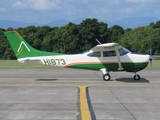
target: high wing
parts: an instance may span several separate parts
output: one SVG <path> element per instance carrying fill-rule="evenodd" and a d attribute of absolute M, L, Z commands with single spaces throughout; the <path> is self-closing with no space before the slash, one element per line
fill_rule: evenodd
<path fill-rule="evenodd" d="M 94 51 L 98 49 L 98 50 L 101 49 L 111 49 L 115 47 L 119 47 L 119 48 L 123 46 L 121 46 L 117 43 L 106 43 L 104 44 L 100 44 L 92 48 L 91 50 Z"/>

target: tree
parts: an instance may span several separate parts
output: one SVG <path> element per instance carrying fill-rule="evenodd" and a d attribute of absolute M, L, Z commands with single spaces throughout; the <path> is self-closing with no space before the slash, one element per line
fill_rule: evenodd
<path fill-rule="evenodd" d="M 160 21 L 157 21 L 156 24 L 153 25 L 153 28 L 160 28 Z M 153 24 L 153 23 L 152 22 L 152 24 Z"/>
<path fill-rule="evenodd" d="M 17 31 L 30 45 L 39 50 L 47 51 L 52 52 L 67 53 L 65 54 L 79 53 L 87 50 L 93 47 L 98 44 L 96 40 L 97 39 L 102 43 L 113 42 L 117 42 L 121 44 L 123 46 L 135 52 L 145 53 L 149 54 L 150 49 L 150 45 L 152 48 L 153 54 L 159 55 L 160 53 L 160 20 L 155 23 L 151 23 L 147 26 L 140 27 L 133 29 L 129 28 L 125 30 L 120 26 L 116 25 L 115 25 L 110 28 L 106 28 L 108 27 L 107 23 L 99 22 L 98 21 L 98 20 L 94 18 L 92 19 L 88 18 L 80 23 L 79 25 L 70 22 L 66 25 L 61 27 L 54 27 L 52 28 L 48 26 L 37 27 L 33 26 L 29 26 L 25 28 L 18 28 Z M 14 59 L 16 58 L 3 32 L 5 31 L 4 29 L 0 29 L 0 59 Z"/>
<path fill-rule="evenodd" d="M 15 57 L 12 48 L 11 50 L 11 46 L 10 46 L 8 41 L 5 35 L 4 36 L 5 29 L 0 29 L 0 37 L 1 35 L 0 40 L 0 59 L 15 59 Z"/>
<path fill-rule="evenodd" d="M 133 29 L 135 30 L 129 31 L 125 31 L 125 32 L 121 38 L 119 42 L 121 42 L 119 43 L 125 47 L 129 48 L 131 51 L 136 52 L 149 54 L 150 52 L 150 46 L 152 47 L 153 53 L 154 54 L 159 54 L 160 52 L 160 39 L 159 35 L 160 33 L 160 29 L 158 28 L 156 28 L 156 29 L 151 26 L 143 26 L 145 27 L 140 27 Z"/>
<path fill-rule="evenodd" d="M 122 37 L 120 36 L 124 34 L 124 31 L 122 27 L 118 25 L 116 25 L 112 26 L 109 30 L 110 35 L 109 38 L 109 42 L 119 42 L 119 38 Z"/>
<path fill-rule="evenodd" d="M 102 22 L 98 22 L 98 20 L 94 18 L 95 19 L 87 19 L 81 22 L 83 23 L 80 23 L 79 28 L 80 39 L 80 43 L 82 47 L 82 50 L 90 49 L 92 47 L 96 45 L 97 45 L 96 39 L 100 39 L 98 40 L 103 43 L 103 42 L 107 42 L 108 34 L 107 24 Z"/>

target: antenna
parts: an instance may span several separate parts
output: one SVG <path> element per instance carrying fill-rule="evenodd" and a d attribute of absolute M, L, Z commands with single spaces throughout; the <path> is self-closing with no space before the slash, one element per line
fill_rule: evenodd
<path fill-rule="evenodd" d="M 100 44 L 101 44 L 99 40 L 97 38 L 96 41 Z"/>

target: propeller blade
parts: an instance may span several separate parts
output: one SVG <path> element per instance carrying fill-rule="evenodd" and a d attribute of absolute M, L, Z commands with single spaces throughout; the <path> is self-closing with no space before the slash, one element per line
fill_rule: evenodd
<path fill-rule="evenodd" d="M 150 58 L 149 59 L 151 67 L 152 69 L 152 62 L 153 58 L 152 53 L 152 48 L 150 44 Z"/>
<path fill-rule="evenodd" d="M 152 60 L 155 60 L 160 58 L 160 56 L 158 56 L 152 55 L 152 48 L 150 44 L 150 58 L 149 59 L 151 67 L 152 69 Z"/>
<path fill-rule="evenodd" d="M 152 59 L 150 59 L 150 64 L 152 69 Z"/>
<path fill-rule="evenodd" d="M 152 47 L 150 45 L 150 56 L 152 56 Z"/>

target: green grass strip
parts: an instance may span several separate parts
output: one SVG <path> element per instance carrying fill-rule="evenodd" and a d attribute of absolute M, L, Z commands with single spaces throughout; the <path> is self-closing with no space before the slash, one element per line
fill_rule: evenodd
<path fill-rule="evenodd" d="M 0 69 L 49 69 L 54 68 L 58 68 L 60 67 L 50 66 L 40 65 L 32 64 L 20 63 L 16 60 L 0 60 Z"/>
<path fill-rule="evenodd" d="M 146 69 L 160 69 L 160 60 L 152 60 L 152 66 L 151 68 L 151 64 L 150 61 Z"/>

